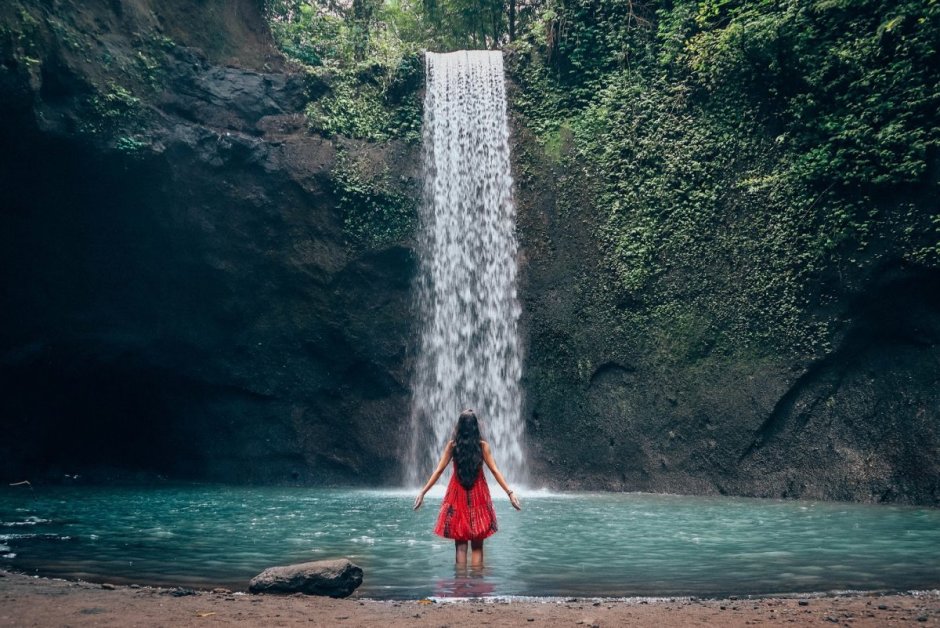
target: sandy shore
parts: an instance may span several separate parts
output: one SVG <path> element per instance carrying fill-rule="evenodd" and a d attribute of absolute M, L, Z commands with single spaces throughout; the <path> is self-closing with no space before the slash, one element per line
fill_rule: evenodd
<path fill-rule="evenodd" d="M 0 571 L 0 626 L 208 626 L 212 625 L 281 626 L 295 625 L 364 626 L 527 626 L 755 626 L 831 625 L 850 626 L 940 626 L 940 591 L 885 595 L 870 593 L 831 596 L 783 597 L 727 599 L 602 600 L 585 598 L 543 601 L 471 601 L 436 603 L 428 601 L 380 601 L 353 597 L 343 600 L 302 596 L 258 596 L 224 590 L 204 591 L 131 586 L 115 586 L 32 577 Z"/>

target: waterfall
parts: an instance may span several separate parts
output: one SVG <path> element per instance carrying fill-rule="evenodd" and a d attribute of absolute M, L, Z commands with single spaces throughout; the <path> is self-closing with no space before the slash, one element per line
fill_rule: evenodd
<path fill-rule="evenodd" d="M 421 334 L 413 385 L 411 482 L 421 483 L 434 467 L 462 409 L 473 408 L 479 417 L 483 436 L 490 444 L 497 463 L 510 482 L 522 481 L 523 463 L 520 378 L 521 359 L 517 328 L 520 311 L 516 287 L 516 261 L 517 249 L 502 52 L 490 51 L 463 51 L 444 54 L 427 53 L 423 137 L 424 163 L 424 198 L 419 246 L 420 266 L 416 301 L 421 319 Z"/>

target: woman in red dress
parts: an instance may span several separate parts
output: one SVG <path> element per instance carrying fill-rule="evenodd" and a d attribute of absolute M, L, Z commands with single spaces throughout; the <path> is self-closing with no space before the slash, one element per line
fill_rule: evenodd
<path fill-rule="evenodd" d="M 520 502 L 508 485 L 497 467 L 487 442 L 481 439 L 478 419 L 473 411 L 468 409 L 460 414 L 454 433 L 454 438 L 448 442 L 437 467 L 414 501 L 415 511 L 422 505 L 424 496 L 437 481 L 453 458 L 453 472 L 443 500 L 434 533 L 440 536 L 454 540 L 457 565 L 466 565 L 468 542 L 472 551 L 471 565 L 479 567 L 483 562 L 483 541 L 499 529 L 488 486 L 483 473 L 484 462 L 500 486 L 506 491 L 512 505 L 516 510 L 521 510 Z"/>

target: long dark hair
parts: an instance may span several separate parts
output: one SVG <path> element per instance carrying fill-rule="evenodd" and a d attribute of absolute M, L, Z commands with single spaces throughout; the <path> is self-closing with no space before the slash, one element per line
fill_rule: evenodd
<path fill-rule="evenodd" d="M 467 490 L 471 488 L 476 480 L 483 460 L 483 456 L 478 418 L 472 409 L 467 409 L 460 413 L 454 433 L 455 445 L 454 454 L 458 482 Z"/>

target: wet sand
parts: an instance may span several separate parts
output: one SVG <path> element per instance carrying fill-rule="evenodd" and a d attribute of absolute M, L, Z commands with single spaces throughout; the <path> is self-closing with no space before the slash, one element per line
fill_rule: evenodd
<path fill-rule="evenodd" d="M 352 597 L 342 600 L 296 595 L 289 596 L 251 595 L 219 589 L 208 591 L 100 584 L 33 577 L 0 571 L 0 626 L 200 626 L 223 625 L 266 626 L 468 626 L 796 626 L 940 626 L 940 591 L 885 595 L 878 593 L 725 599 L 638 599 L 622 600 L 579 598 L 539 600 L 432 602 L 428 600 L 383 601 Z"/>

